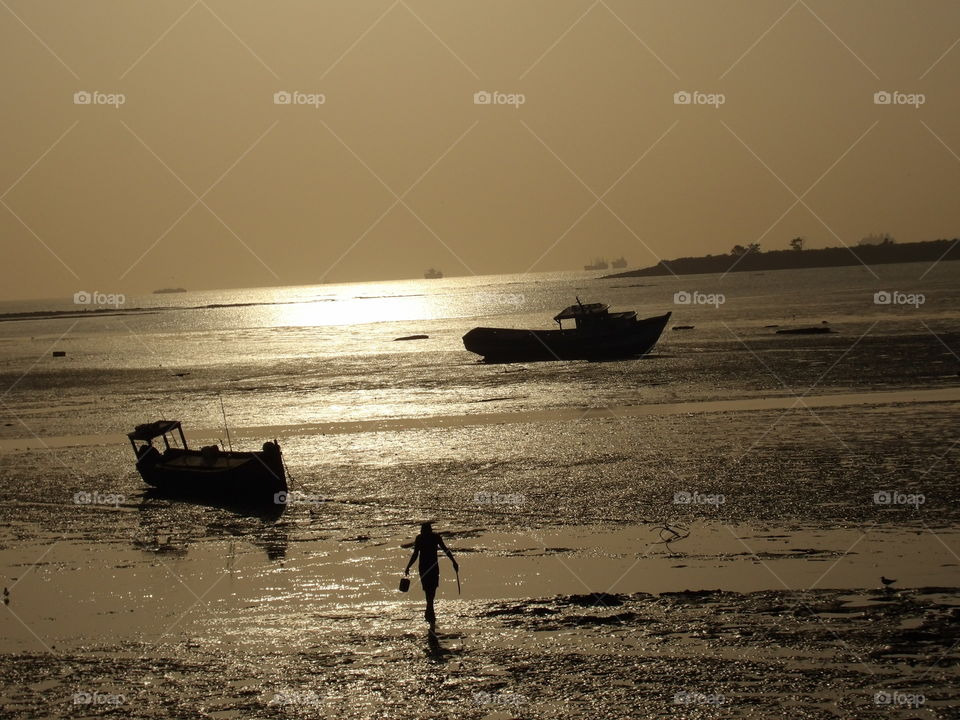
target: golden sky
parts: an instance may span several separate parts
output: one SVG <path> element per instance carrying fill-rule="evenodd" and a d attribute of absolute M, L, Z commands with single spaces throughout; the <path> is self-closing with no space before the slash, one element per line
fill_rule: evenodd
<path fill-rule="evenodd" d="M 736 243 L 780 249 L 799 234 L 813 247 L 855 243 L 870 233 L 889 232 L 902 242 L 960 236 L 960 43 L 960 3 L 950 0 L 756 0 L 741 2 L 710 0 L 364 0 L 336 1 L 170 0 L 165 2 L 6 0 L 0 6 L 2 101 L 0 224 L 4 255 L 0 298 L 61 297 L 81 289 L 133 293 L 174 285 L 195 289 L 419 277 L 431 265 L 453 275 L 579 269 L 596 255 L 626 256 L 634 268 L 677 256 L 726 252 Z M 474 102 L 482 92 L 499 93 L 490 104 Z M 293 103 L 275 103 L 275 94 L 287 92 Z"/>

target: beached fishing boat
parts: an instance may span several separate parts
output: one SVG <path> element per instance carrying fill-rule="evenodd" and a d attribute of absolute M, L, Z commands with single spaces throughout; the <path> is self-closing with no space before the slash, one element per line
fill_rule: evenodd
<path fill-rule="evenodd" d="M 672 313 L 638 320 L 635 311 L 610 313 L 607 304 L 597 303 L 582 304 L 578 297 L 577 304 L 568 307 L 554 317 L 560 329 L 544 330 L 510 329 L 477 327 L 463 336 L 464 348 L 483 357 L 488 362 L 517 362 L 547 360 L 569 360 L 582 359 L 593 360 L 639 356 L 648 352 L 655 346 Z M 573 327 L 563 327 L 564 320 L 573 320 Z"/>
<path fill-rule="evenodd" d="M 261 451 L 241 451 L 223 450 L 215 445 L 194 449 L 188 448 L 180 422 L 175 420 L 161 420 L 139 425 L 128 436 L 136 457 L 136 468 L 145 482 L 163 492 L 176 496 L 214 499 L 231 502 L 283 503 L 287 490 L 286 475 L 279 445 L 275 442 L 265 442 Z M 154 441 L 161 437 L 164 445 L 162 451 L 154 446 Z M 284 495 L 278 501 L 276 494 Z"/>

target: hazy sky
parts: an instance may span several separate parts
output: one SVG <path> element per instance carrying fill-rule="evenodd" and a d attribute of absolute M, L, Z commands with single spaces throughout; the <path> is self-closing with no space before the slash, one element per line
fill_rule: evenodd
<path fill-rule="evenodd" d="M 3 244 L 2 299 L 67 296 L 80 289 L 133 293 L 171 285 L 206 288 L 418 277 L 430 265 L 453 275 L 577 269 L 597 255 L 625 255 L 633 268 L 676 256 L 727 252 L 736 242 L 780 249 L 802 234 L 812 247 L 855 243 L 866 234 L 885 231 L 904 241 L 960 236 L 960 1 L 639 0 L 353 0 L 343 1 L 170 0 L 166 2 L 9 0 L 0 10 L 3 103 L 0 226 Z M 479 91 L 522 94 L 523 104 L 474 104 Z M 300 92 L 309 104 L 274 104 L 277 91 Z M 674 95 L 687 91 L 715 104 L 676 104 Z M 889 104 L 875 104 L 877 91 L 904 93 Z M 75 92 L 105 93 L 77 105 Z"/>

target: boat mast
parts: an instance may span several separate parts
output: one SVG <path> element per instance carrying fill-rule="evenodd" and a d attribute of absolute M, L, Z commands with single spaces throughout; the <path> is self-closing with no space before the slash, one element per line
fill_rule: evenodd
<path fill-rule="evenodd" d="M 232 443 L 230 438 L 229 429 L 227 423 L 222 395 L 218 391 L 218 396 L 220 400 L 221 407 L 225 430 L 228 442 L 228 447 L 230 452 L 232 452 Z"/>

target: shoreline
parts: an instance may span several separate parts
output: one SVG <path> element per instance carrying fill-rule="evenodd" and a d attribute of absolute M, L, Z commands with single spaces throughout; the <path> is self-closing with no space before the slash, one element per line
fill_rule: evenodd
<path fill-rule="evenodd" d="M 173 535 L 143 535 L 124 543 L 113 540 L 102 543 L 51 537 L 0 551 L 0 569 L 10 587 L 10 609 L 23 624 L 9 627 L 0 652 L 85 645 L 92 637 L 113 642 L 160 640 L 175 620 L 180 633 L 203 634 L 205 626 L 244 616 L 251 625 L 264 616 L 294 617 L 306 607 L 312 612 L 340 612 L 349 617 L 374 602 L 400 607 L 417 606 L 424 598 L 414 571 L 411 593 L 401 596 L 395 588 L 410 549 L 402 547 L 406 535 L 290 541 L 285 536 L 202 537 L 189 542 Z M 855 594 L 882 592 L 881 574 L 898 580 L 892 592 L 958 585 L 960 531 L 921 532 L 878 525 L 837 530 L 723 524 L 704 520 L 689 524 L 689 538 L 664 545 L 656 525 L 543 527 L 524 531 L 487 531 L 453 527 L 446 540 L 461 564 L 461 594 L 449 564 L 442 562 L 439 601 L 443 604 L 538 603 L 550 598 L 584 594 L 653 595 L 690 592 L 743 594 L 821 590 Z M 140 588 L 136 596 L 114 594 L 113 584 Z"/>

